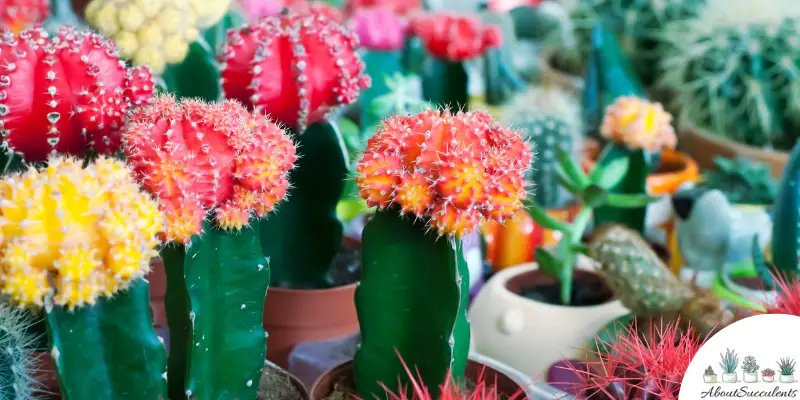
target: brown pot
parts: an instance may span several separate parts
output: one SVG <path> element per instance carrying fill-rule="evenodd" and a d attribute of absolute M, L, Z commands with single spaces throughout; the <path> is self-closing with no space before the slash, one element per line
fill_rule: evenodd
<path fill-rule="evenodd" d="M 584 79 L 580 76 L 575 76 L 559 70 L 553 66 L 553 60 L 559 50 L 558 48 L 546 48 L 541 51 L 539 56 L 538 67 L 541 79 L 541 83 L 545 86 L 552 85 L 562 88 L 574 94 L 582 94 L 584 86 Z"/>
<path fill-rule="evenodd" d="M 744 157 L 769 165 L 773 177 L 780 179 L 789 156 L 788 152 L 776 150 L 770 151 L 747 145 L 738 143 L 704 129 L 697 127 L 685 120 L 681 122 L 679 142 L 679 147 L 695 159 L 702 168 L 714 168 L 713 158 L 718 155 L 731 159 L 738 157 Z"/>
<path fill-rule="evenodd" d="M 524 388 L 508 376 L 489 365 L 470 359 L 469 358 L 466 368 L 465 377 L 475 382 L 482 376 L 488 384 L 492 384 L 496 385 L 498 398 L 517 399 L 525 398 Z M 321 400 L 333 393 L 335 384 L 343 382 L 354 389 L 355 381 L 352 361 L 348 361 L 323 373 L 316 381 L 311 389 L 311 400 Z"/>
<path fill-rule="evenodd" d="M 295 388 L 301 396 L 301 400 L 308 400 L 310 399 L 308 390 L 298 378 L 284 369 L 272 368 L 276 371 L 287 378 Z"/>
<path fill-rule="evenodd" d="M 150 294 L 151 310 L 155 327 L 159 328 L 168 326 L 164 300 L 167 288 L 164 262 L 160 257 L 156 257 L 151 260 L 151 271 L 147 276 L 150 286 Z"/>
<path fill-rule="evenodd" d="M 311 341 L 321 341 L 349 335 L 359 330 L 359 326 L 354 301 L 356 283 L 329 289 L 315 290 L 301 289 L 303 290 L 269 287 L 265 301 L 264 316 L 264 328 L 268 334 L 267 345 L 267 359 L 287 370 L 289 355 L 296 344 Z M 360 249 L 360 241 L 346 236 L 343 239 L 343 246 Z"/>

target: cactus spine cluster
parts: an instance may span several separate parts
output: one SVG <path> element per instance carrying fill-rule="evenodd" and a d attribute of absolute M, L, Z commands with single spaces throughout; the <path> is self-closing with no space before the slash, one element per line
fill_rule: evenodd
<path fill-rule="evenodd" d="M 170 330 L 169 391 L 171 398 L 216 399 L 227 396 L 240 399 L 255 398 L 266 355 L 266 334 L 263 328 L 264 300 L 270 280 L 270 268 L 261 248 L 259 232 L 251 216 L 264 217 L 285 197 L 288 186 L 288 174 L 296 159 L 294 144 L 287 133 L 263 115 L 249 113 L 240 103 L 230 100 L 212 104 L 191 100 L 178 101 L 168 96 L 160 96 L 149 106 L 136 110 L 126 128 L 126 154 L 143 185 L 159 199 L 166 220 L 165 239 L 171 242 L 160 251 L 167 270 L 167 290 L 165 302 Z M 215 218 L 206 218 L 212 211 Z"/>
<path fill-rule="evenodd" d="M 662 58 L 659 69 L 662 76 L 658 85 L 676 93 L 675 101 L 684 111 L 689 122 L 741 143 L 758 147 L 791 148 L 798 136 L 796 132 L 800 126 L 800 82 L 795 78 L 800 71 L 800 62 L 795 55 L 800 45 L 797 28 L 800 23 L 800 3 L 789 0 L 776 0 L 767 7 L 754 10 L 751 2 L 744 0 L 708 0 L 707 5 L 699 11 L 697 17 L 669 24 L 664 34 L 669 50 Z"/>
<path fill-rule="evenodd" d="M 34 376 L 38 369 L 37 360 L 31 350 L 39 338 L 27 331 L 33 323 L 29 314 L 22 310 L 5 303 L 0 303 L 0 400 L 34 400 L 39 389 Z"/>
<path fill-rule="evenodd" d="M 256 24 L 230 31 L 227 43 L 220 58 L 222 66 L 222 87 L 226 98 L 238 100 L 260 113 L 265 112 L 282 124 L 301 133 L 311 124 L 322 121 L 339 108 L 355 101 L 361 90 L 368 87 L 370 83 L 369 77 L 363 74 L 364 64 L 355 53 L 358 43 L 357 36 L 336 22 L 319 13 L 295 14 L 263 19 Z"/>
<path fill-rule="evenodd" d="M 534 197 L 537 203 L 546 208 L 557 208 L 565 206 L 574 197 L 558 183 L 556 149 L 560 148 L 577 160 L 581 158 L 583 147 L 583 130 L 579 104 L 570 94 L 559 88 L 553 87 L 532 87 L 515 97 L 503 110 L 503 117 L 509 125 L 513 125 L 530 145 L 532 151 L 536 150 L 530 172 L 528 177 L 535 187 Z"/>
<path fill-rule="evenodd" d="M 31 28 L 33 25 L 41 23 L 48 17 L 50 13 L 48 0 L 3 0 L 0 4 L 0 28 L 7 29 L 14 33 L 18 33 L 24 29 Z"/>
<path fill-rule="evenodd" d="M 502 33 L 497 26 L 485 26 L 479 18 L 470 16 L 460 16 L 445 14 L 431 14 L 414 17 L 411 22 L 410 30 L 415 36 L 419 37 L 428 55 L 423 75 L 423 96 L 426 100 L 438 105 L 449 108 L 454 112 L 468 107 L 468 77 L 463 63 L 483 55 L 486 49 L 499 47 L 502 42 Z"/>
<path fill-rule="evenodd" d="M 41 27 L 21 32 L 18 36 L 7 32 L 0 37 L 0 137 L 9 150 L 22 154 L 25 160 L 30 162 L 43 161 L 53 152 L 83 156 L 89 151 L 108 154 L 118 151 L 121 142 L 120 130 L 131 106 L 147 102 L 153 92 L 152 76 L 146 68 L 128 68 L 117 58 L 117 51 L 113 44 L 98 35 L 69 28 L 62 28 L 55 37 L 50 37 Z M 36 81 L 35 91 L 31 86 Z"/>
<path fill-rule="evenodd" d="M 470 338 L 466 311 L 469 287 L 469 271 L 462 252 L 461 237 L 472 232 L 482 220 L 504 220 L 519 210 L 526 195 L 524 175 L 531 162 L 531 151 L 517 133 L 494 123 L 488 115 L 480 113 L 452 113 L 445 111 L 425 111 L 417 115 L 389 117 L 369 141 L 363 158 L 356 169 L 359 192 L 370 206 L 377 206 L 378 210 L 365 226 L 362 237 L 362 279 L 356 290 L 355 301 L 363 339 L 354 358 L 355 377 L 361 398 L 383 395 L 382 381 L 392 392 L 399 393 L 408 381 L 398 355 L 410 365 L 418 366 L 420 379 L 432 390 L 445 382 L 449 371 L 455 379 L 461 379 L 465 371 Z M 420 320 L 427 321 L 424 327 L 419 326 Z"/>

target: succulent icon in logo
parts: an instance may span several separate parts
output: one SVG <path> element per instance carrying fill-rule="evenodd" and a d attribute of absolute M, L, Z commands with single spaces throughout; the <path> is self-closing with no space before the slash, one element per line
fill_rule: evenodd
<path fill-rule="evenodd" d="M 766 368 L 761 371 L 762 377 L 762 381 L 768 383 L 774 382 L 776 373 L 776 371 L 770 368 Z"/>
<path fill-rule="evenodd" d="M 723 372 L 722 377 L 722 381 L 726 383 L 736 383 L 738 380 L 738 376 L 736 372 L 739 362 L 739 356 L 734 350 L 730 349 L 726 349 L 726 354 L 720 354 L 721 360 L 719 364 Z"/>
<path fill-rule="evenodd" d="M 709 365 L 705 370 L 704 372 L 703 379 L 705 383 L 716 383 L 718 378 L 718 377 L 713 368 Z"/>
<path fill-rule="evenodd" d="M 748 354 L 744 359 L 742 366 L 743 373 L 743 378 L 744 382 L 749 383 L 754 383 L 758 382 L 758 376 L 759 366 L 754 356 Z"/>
<path fill-rule="evenodd" d="M 782 383 L 790 383 L 794 382 L 794 377 L 795 365 L 796 363 L 794 358 L 790 358 L 782 358 L 778 361 L 778 365 L 780 373 L 779 380 Z"/>

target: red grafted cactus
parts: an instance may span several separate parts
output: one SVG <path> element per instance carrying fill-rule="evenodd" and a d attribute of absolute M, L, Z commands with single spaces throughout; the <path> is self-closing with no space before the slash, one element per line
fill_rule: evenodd
<path fill-rule="evenodd" d="M 420 37 L 427 51 L 435 57 L 444 60 L 456 62 L 469 60 L 482 55 L 487 49 L 497 47 L 502 43 L 502 33 L 496 26 L 485 27 L 478 18 L 469 16 L 461 16 L 445 14 L 427 14 L 417 16 L 412 19 L 410 28 L 414 35 Z"/>
<path fill-rule="evenodd" d="M 344 10 L 346 15 L 351 16 L 355 14 L 358 10 L 377 7 L 386 8 L 390 10 L 394 13 L 401 16 L 407 16 L 413 12 L 421 9 L 421 0 L 349 0 L 345 3 Z"/>
<path fill-rule="evenodd" d="M 239 103 L 232 101 L 210 104 L 194 100 L 177 101 L 170 96 L 159 96 L 152 105 L 136 109 L 125 129 L 127 159 L 144 186 L 158 198 L 166 220 L 165 240 L 186 244 L 193 235 L 202 232 L 202 222 L 209 211 L 215 210 L 217 225 L 223 229 L 240 229 L 248 224 L 252 212 L 261 218 L 271 211 L 285 196 L 289 184 L 287 175 L 296 160 L 295 145 L 285 132 L 265 116 L 251 114 Z"/>
<path fill-rule="evenodd" d="M 374 8 L 358 10 L 350 21 L 351 29 L 358 35 L 361 45 L 365 48 L 373 50 L 398 50 L 404 46 L 407 27 L 407 21 L 393 12 L 388 8 Z"/>
<path fill-rule="evenodd" d="M 48 17 L 50 13 L 48 0 L 0 0 L 0 28 L 8 29 L 15 33 L 18 33 L 23 30 L 36 24 L 41 23 Z"/>
<path fill-rule="evenodd" d="M 532 155 L 528 146 L 515 131 L 494 124 L 489 115 L 482 113 L 458 113 L 430 110 L 414 116 L 393 116 L 386 120 L 369 142 L 363 158 L 357 167 L 357 181 L 361 195 L 369 205 L 384 208 L 397 204 L 402 212 L 429 219 L 430 226 L 442 235 L 462 236 L 471 232 L 484 220 L 503 221 L 519 210 L 526 195 L 525 171 L 529 168 Z"/>
<path fill-rule="evenodd" d="M 369 87 L 371 81 L 363 73 L 365 66 L 354 50 L 358 47 L 358 38 L 343 26 L 319 13 L 294 14 L 262 19 L 259 23 L 229 32 L 227 44 L 220 59 L 222 66 L 222 87 L 226 98 L 239 100 L 259 113 L 265 112 L 280 123 L 301 132 L 310 124 L 322 120 L 337 108 L 354 102 L 362 89 Z"/>
<path fill-rule="evenodd" d="M 52 39 L 41 27 L 21 32 L 18 36 L 6 31 L 0 40 L 0 132 L 3 141 L 11 150 L 22 154 L 28 162 L 43 161 L 53 152 L 82 156 L 90 149 L 101 154 L 115 153 L 121 144 L 120 131 L 131 105 L 147 103 L 152 96 L 154 87 L 151 71 L 143 67 L 128 69 L 119 59 L 114 44 L 98 35 L 64 27 Z"/>

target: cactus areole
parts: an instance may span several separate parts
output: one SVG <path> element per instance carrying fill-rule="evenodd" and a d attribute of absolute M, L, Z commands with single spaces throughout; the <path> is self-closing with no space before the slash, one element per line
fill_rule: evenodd
<path fill-rule="evenodd" d="M 357 182 L 361 195 L 369 205 L 380 208 L 365 226 L 362 237 L 362 279 L 356 290 L 355 299 L 362 341 L 354 360 L 356 382 L 360 397 L 365 398 L 383 394 L 382 381 L 394 392 L 408 382 L 397 353 L 408 363 L 417 367 L 422 381 L 433 390 L 444 383 L 449 371 L 457 380 L 464 376 L 470 338 L 469 323 L 466 318 L 469 284 L 469 272 L 463 254 L 460 237 L 470 233 L 483 221 L 503 221 L 519 210 L 526 195 L 524 175 L 531 162 L 531 150 L 516 132 L 494 124 L 488 115 L 481 113 L 464 113 L 452 114 L 448 111 L 427 111 L 413 116 L 394 116 L 386 120 L 369 142 L 363 158 L 357 168 Z"/>
<path fill-rule="evenodd" d="M 0 37 L 0 133 L 3 143 L 13 151 L 22 154 L 27 162 L 44 161 L 53 152 L 84 156 L 89 150 L 103 154 L 117 152 L 121 143 L 120 130 L 131 106 L 146 103 L 153 94 L 152 76 L 147 68 L 128 69 L 118 57 L 113 43 L 96 34 L 78 31 L 68 27 L 60 30 L 55 37 L 50 37 L 41 27 L 24 31 L 17 36 L 7 32 Z"/>
<path fill-rule="evenodd" d="M 266 113 L 282 124 L 300 133 L 312 123 L 321 121 L 338 108 L 352 103 L 357 99 L 360 91 L 370 86 L 370 78 L 362 73 L 365 67 L 355 51 L 359 44 L 357 36 L 341 25 L 319 13 L 293 14 L 264 18 L 257 23 L 228 33 L 228 41 L 219 59 L 222 66 L 221 78 L 223 91 L 226 98 L 239 100 L 259 113 Z"/>

